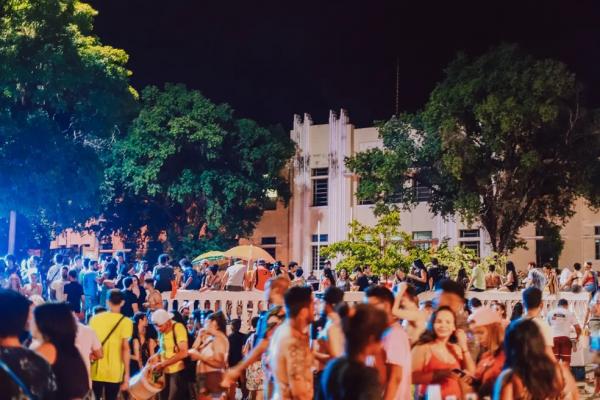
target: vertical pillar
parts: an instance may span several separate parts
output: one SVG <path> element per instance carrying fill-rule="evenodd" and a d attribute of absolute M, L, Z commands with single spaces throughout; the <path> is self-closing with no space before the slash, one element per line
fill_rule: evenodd
<path fill-rule="evenodd" d="M 9 216 L 9 226 L 8 245 L 8 249 L 7 253 L 10 254 L 14 254 L 15 248 L 16 226 L 16 211 L 12 210 L 11 209 Z"/>

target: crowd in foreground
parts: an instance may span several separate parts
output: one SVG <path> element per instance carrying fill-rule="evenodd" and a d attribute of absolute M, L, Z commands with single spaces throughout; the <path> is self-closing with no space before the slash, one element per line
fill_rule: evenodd
<path fill-rule="evenodd" d="M 385 282 L 373 280 L 364 270 L 358 278 L 367 277 L 364 304 L 350 306 L 343 302 L 344 290 L 336 284 L 344 276 L 331 274 L 329 285 L 318 292 L 312 284 L 294 279 L 297 266 L 263 277 L 266 311 L 252 321 L 252 330 L 246 334 L 240 332 L 241 320 L 228 320 L 226 312 L 205 310 L 166 310 L 159 291 L 176 290 L 174 279 L 161 287 L 161 271 L 173 272 L 163 255 L 151 273 L 139 276 L 117 267 L 123 254 L 116 254 L 116 266 L 110 260 L 99 275 L 96 265 L 81 259 L 81 271 L 55 264 L 45 274 L 61 274 L 61 286 L 47 276 L 49 301 L 43 298 L 43 288 L 34 280 L 19 288 L 0 289 L 0 386 L 6 398 L 81 399 L 152 398 L 143 388 L 154 388 L 158 399 L 233 399 L 238 389 L 246 399 L 409 399 L 413 398 L 578 399 L 577 389 L 569 368 L 571 352 L 585 328 L 597 329 L 600 324 L 600 296 L 594 296 L 585 323 L 578 322 L 563 298 L 556 309 L 543 310 L 541 279 L 531 267 L 521 303 L 508 319 L 505 306 L 499 302 L 488 307 L 473 299 L 466 303 L 464 283 L 443 278 L 433 284 L 435 301 L 418 304 L 419 287 L 411 282 L 420 275 L 411 273 L 399 278 L 391 290 Z M 225 270 L 225 290 L 244 290 L 245 272 L 241 285 L 232 285 L 229 276 L 248 266 L 242 260 Z M 92 302 L 85 290 L 86 283 L 93 282 L 99 294 Z M 181 285 L 189 288 L 190 276 Z M 260 261 L 253 272 L 263 267 Z M 478 279 L 472 276 L 468 286 Z"/>

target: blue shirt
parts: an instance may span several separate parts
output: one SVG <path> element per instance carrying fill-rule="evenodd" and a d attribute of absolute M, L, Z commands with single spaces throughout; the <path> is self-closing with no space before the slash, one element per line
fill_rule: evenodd
<path fill-rule="evenodd" d="M 82 283 L 83 288 L 84 292 L 84 295 L 89 296 L 95 296 L 98 291 L 98 286 L 96 280 L 98 275 L 96 271 L 88 271 L 83 274 Z"/>

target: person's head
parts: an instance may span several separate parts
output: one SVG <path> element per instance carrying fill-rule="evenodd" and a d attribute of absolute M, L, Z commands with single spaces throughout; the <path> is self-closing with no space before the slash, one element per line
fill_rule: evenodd
<path fill-rule="evenodd" d="M 558 307 L 559 307 L 563 308 L 568 309 L 568 301 L 565 299 L 560 299 L 558 302 Z"/>
<path fill-rule="evenodd" d="M 456 319 L 455 314 L 449 306 L 441 306 L 432 313 L 427 325 L 426 329 L 419 339 L 418 343 L 423 344 L 432 342 L 438 340 L 446 342 L 449 341 L 454 341 L 454 335 L 456 328 Z"/>
<path fill-rule="evenodd" d="M 420 259 L 415 259 L 413 262 L 413 266 L 416 268 L 421 269 L 425 269 L 425 266 L 422 260 Z"/>
<path fill-rule="evenodd" d="M 472 332 L 480 346 L 487 350 L 495 351 L 502 347 L 504 336 L 504 330 L 501 317 L 495 310 L 487 307 L 480 307 L 469 316 L 469 326 Z"/>
<path fill-rule="evenodd" d="M 367 303 L 374 306 L 379 309 L 383 310 L 385 312 L 389 319 L 391 319 L 391 312 L 394 302 L 394 296 L 392 292 L 388 289 L 382 286 L 371 286 L 366 290 L 365 294 Z"/>
<path fill-rule="evenodd" d="M 123 288 L 127 290 L 127 289 L 131 289 L 131 288 L 133 284 L 133 280 L 131 277 L 127 277 L 123 279 Z"/>
<path fill-rule="evenodd" d="M 548 263 L 545 263 L 543 267 L 545 271 L 546 272 L 550 272 L 553 268 L 552 264 Z"/>
<path fill-rule="evenodd" d="M 144 287 L 146 290 L 150 290 L 154 289 L 154 282 L 153 278 L 145 278 L 144 281 Z"/>
<path fill-rule="evenodd" d="M 89 265 L 89 269 L 93 271 L 96 271 L 98 268 L 98 261 L 96 260 L 90 260 Z"/>
<path fill-rule="evenodd" d="M 323 294 L 323 300 L 325 304 L 327 314 L 328 313 L 334 311 L 339 304 L 343 301 L 344 296 L 344 292 L 340 288 L 333 286 L 326 288 Z"/>
<path fill-rule="evenodd" d="M 169 256 L 166 254 L 160 254 L 158 258 L 158 264 L 163 265 L 167 265 L 169 262 Z"/>
<path fill-rule="evenodd" d="M 289 289 L 284 296 L 284 301 L 287 319 L 296 320 L 308 324 L 312 322 L 314 318 L 314 305 L 312 291 L 309 287 L 303 287 L 297 286 Z"/>
<path fill-rule="evenodd" d="M 0 314 L 2 317 L 2 323 L 0 323 L 0 339 L 15 338 L 19 336 L 25 328 L 29 316 L 30 304 L 26 297 L 15 291 L 4 289 L 0 289 Z"/>
<path fill-rule="evenodd" d="M 522 303 L 521 302 L 517 302 L 513 307 L 510 319 L 510 321 L 513 321 L 521 318 L 524 312 L 524 308 Z"/>
<path fill-rule="evenodd" d="M 420 309 L 427 314 L 429 317 L 433 312 L 434 309 L 432 301 L 425 301 L 421 304 Z"/>
<path fill-rule="evenodd" d="M 289 287 L 290 283 L 288 279 L 282 276 L 278 276 L 268 280 L 265 286 L 265 295 L 268 301 L 273 304 L 278 305 L 284 305 L 284 296 Z"/>
<path fill-rule="evenodd" d="M 325 278 L 329 279 L 332 284 L 335 284 L 335 278 L 332 269 L 327 267 L 323 270 L 323 274 Z"/>
<path fill-rule="evenodd" d="M 60 254 L 55 254 L 53 258 L 53 263 L 56 265 L 61 265 L 63 262 L 63 256 Z"/>
<path fill-rule="evenodd" d="M 115 258 L 119 264 L 121 264 L 125 263 L 126 259 L 125 258 L 125 252 L 121 251 L 117 251 L 115 254 Z"/>
<path fill-rule="evenodd" d="M 123 293 L 118 289 L 112 289 L 109 291 L 108 300 L 108 304 L 111 311 L 116 312 L 120 312 L 121 307 L 124 305 L 125 301 Z"/>
<path fill-rule="evenodd" d="M 294 272 L 299 268 L 299 264 L 297 262 L 293 261 L 289 263 L 288 266 L 289 271 L 293 273 Z"/>
<path fill-rule="evenodd" d="M 351 308 L 344 304 L 340 307 L 339 311 L 342 318 L 342 326 L 346 339 L 345 343 L 347 356 L 351 359 L 355 359 L 362 354 L 376 354 L 380 348 L 380 344 L 381 338 L 388 325 L 387 316 L 385 312 L 369 304 L 358 304 Z"/>
<path fill-rule="evenodd" d="M 99 306 L 94 306 L 92 311 L 93 313 L 93 315 L 97 315 L 103 312 L 105 312 L 107 311 L 106 307 L 98 305 Z"/>
<path fill-rule="evenodd" d="M 437 258 L 431 258 L 430 263 L 431 261 L 432 266 L 436 267 L 440 264 L 439 263 Z"/>
<path fill-rule="evenodd" d="M 172 319 L 173 321 L 173 314 L 163 309 L 158 309 L 152 313 L 151 317 L 152 323 L 157 330 L 161 333 L 166 333 L 172 328 L 173 324 Z"/>
<path fill-rule="evenodd" d="M 522 299 L 524 308 L 529 312 L 534 312 L 538 310 L 541 310 L 542 306 L 542 291 L 535 287 L 530 287 L 522 291 Z"/>
<path fill-rule="evenodd" d="M 508 272 L 514 272 L 512 273 L 516 275 L 516 269 L 514 263 L 511 261 L 507 261 L 506 266 L 506 271 L 508 275 Z"/>
<path fill-rule="evenodd" d="M 581 264 L 579 263 L 574 263 L 573 267 L 575 271 L 580 271 L 581 269 Z"/>
<path fill-rule="evenodd" d="M 68 280 L 71 282 L 77 281 L 78 276 L 78 272 L 76 269 L 72 269 L 68 271 Z"/>
<path fill-rule="evenodd" d="M 29 273 L 29 279 L 31 284 L 35 284 L 39 282 L 39 276 L 37 272 L 32 271 L 32 272 Z"/>
<path fill-rule="evenodd" d="M 522 380 L 523 384 L 528 390 L 533 398 L 538 399 L 556 398 L 562 390 L 558 377 L 556 365 L 547 354 L 544 338 L 537 324 L 529 319 L 521 319 L 512 323 L 507 330 L 504 341 L 504 350 L 506 358 L 505 369 L 510 368 Z"/>
<path fill-rule="evenodd" d="M 414 307 L 414 306 L 418 307 L 419 301 L 417 292 L 414 286 L 410 285 L 407 285 L 407 286 L 402 297 L 400 301 L 400 304 L 402 308 Z"/>
<path fill-rule="evenodd" d="M 592 270 L 592 262 L 590 261 L 586 261 L 584 266 L 584 270 L 588 271 L 591 270 Z"/>
<path fill-rule="evenodd" d="M 69 269 L 67 266 L 63 266 L 61 269 L 61 276 L 62 280 L 66 280 L 68 279 L 68 275 Z"/>
<path fill-rule="evenodd" d="M 348 270 L 346 268 L 342 268 L 339 273 L 339 279 L 346 280 L 349 278 Z"/>
<path fill-rule="evenodd" d="M 468 279 L 467 273 L 465 268 L 460 268 L 457 274 L 457 280 L 460 281 L 467 278 Z M 463 291 L 463 296 L 464 294 L 464 289 Z"/>
<path fill-rule="evenodd" d="M 534 261 L 530 261 L 527 266 L 527 269 L 530 270 L 536 268 L 536 263 Z"/>
<path fill-rule="evenodd" d="M 488 266 L 488 269 L 490 273 L 494 273 L 496 268 L 495 265 L 492 264 Z"/>
<path fill-rule="evenodd" d="M 180 265 L 182 269 L 188 269 L 193 268 L 193 266 L 191 262 L 186 258 L 184 257 L 179 261 L 179 265 Z"/>
<path fill-rule="evenodd" d="M 457 282 L 447 279 L 443 279 L 439 284 L 439 288 L 436 292 L 436 297 L 435 302 L 438 307 L 446 306 L 451 308 L 454 313 L 459 313 L 463 309 L 465 300 L 464 297 L 464 288 Z"/>
<path fill-rule="evenodd" d="M 475 268 L 477 265 L 477 260 L 475 259 L 470 259 L 468 262 L 468 264 L 471 268 Z"/>
<path fill-rule="evenodd" d="M 73 262 L 75 268 L 81 269 L 83 266 L 83 259 L 81 255 L 78 255 L 74 257 Z"/>
<path fill-rule="evenodd" d="M 256 316 L 251 319 L 251 325 L 253 330 L 257 330 L 256 329 L 260 320 L 260 317 Z"/>
<path fill-rule="evenodd" d="M 469 311 L 473 312 L 478 308 L 482 306 L 482 304 L 480 300 L 476 297 L 473 297 L 468 300 Z"/>
<path fill-rule="evenodd" d="M 232 332 L 236 333 L 240 332 L 241 328 L 241 323 L 242 323 L 241 319 L 238 318 L 236 319 L 231 320 L 231 328 Z"/>
<path fill-rule="evenodd" d="M 213 275 L 217 275 L 219 268 L 220 267 L 216 264 L 214 264 L 209 267 L 210 274 L 211 273 Z"/>
<path fill-rule="evenodd" d="M 362 275 L 363 274 L 363 270 L 362 268 L 357 266 L 357 267 L 354 268 L 353 272 L 357 277 Z"/>
<path fill-rule="evenodd" d="M 65 303 L 46 303 L 35 307 L 33 312 L 35 324 L 35 327 L 44 341 L 51 343 L 57 348 L 57 351 L 67 351 L 75 349 L 75 340 L 77 329 L 76 322 L 70 307 Z"/>
<path fill-rule="evenodd" d="M 503 303 L 495 302 L 497 303 L 492 304 L 492 309 L 495 310 L 502 319 L 506 319 L 507 318 L 507 314 L 506 307 Z"/>
<path fill-rule="evenodd" d="M 225 314 L 221 311 L 217 311 L 206 317 L 205 323 L 205 327 L 209 333 L 214 334 L 218 332 L 225 334 L 227 326 L 227 320 Z"/>
<path fill-rule="evenodd" d="M 303 277 L 304 273 L 303 269 L 299 267 L 298 268 L 297 267 L 295 271 L 294 274 L 295 272 L 295 277 L 298 278 L 299 278 Z"/>
<path fill-rule="evenodd" d="M 40 257 L 33 255 L 27 260 L 27 265 L 28 269 L 33 269 L 37 268 L 40 264 Z"/>

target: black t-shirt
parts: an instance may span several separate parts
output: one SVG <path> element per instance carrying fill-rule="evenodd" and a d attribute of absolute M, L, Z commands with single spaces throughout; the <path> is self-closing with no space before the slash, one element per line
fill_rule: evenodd
<path fill-rule="evenodd" d="M 437 290 L 438 289 L 438 285 L 444 278 L 445 280 L 445 273 L 443 269 L 441 267 L 437 266 L 432 266 L 427 272 L 428 279 L 431 278 L 434 287 L 429 289 L 433 289 Z"/>
<path fill-rule="evenodd" d="M 243 359 L 242 350 L 248 336 L 240 332 L 234 332 L 228 336 L 229 344 L 228 362 L 230 366 L 235 366 Z"/>
<path fill-rule="evenodd" d="M 106 265 L 104 273 L 105 277 L 110 280 L 117 278 L 117 265 L 112 263 L 110 263 Z"/>
<path fill-rule="evenodd" d="M 320 384 L 323 397 L 329 400 L 364 400 L 381 399 L 383 392 L 376 369 L 366 366 L 362 363 L 350 360 L 345 357 L 340 357 L 328 363 L 323 373 Z"/>
<path fill-rule="evenodd" d="M 20 347 L 0 347 L 0 358 L 27 387 L 35 397 L 41 400 L 56 399 L 57 384 L 55 376 L 49 364 L 41 357 L 32 351 L 28 349 Z M 7 374 L 3 369 L 0 369 L 0 378 L 1 398 L 16 399 L 25 398 L 19 387 Z"/>
<path fill-rule="evenodd" d="M 356 283 L 357 286 L 359 291 L 365 291 L 370 285 L 369 278 L 365 275 L 361 275 L 361 276 L 357 278 Z"/>
<path fill-rule="evenodd" d="M 81 312 L 81 298 L 84 294 L 82 285 L 76 281 L 71 281 L 64 286 L 64 290 L 65 298 L 67 302 L 70 306 L 73 311 L 77 313 Z"/>
<path fill-rule="evenodd" d="M 161 266 L 156 268 L 154 277 L 155 281 L 155 288 L 160 292 L 171 291 L 171 281 L 175 279 L 173 267 L 168 266 Z"/>
<path fill-rule="evenodd" d="M 196 290 L 200 289 L 201 285 L 201 280 L 198 275 L 197 271 L 192 268 L 184 268 L 183 282 L 186 283 L 190 277 L 192 279 L 190 283 L 187 287 L 188 290 Z"/>
<path fill-rule="evenodd" d="M 124 296 L 124 304 L 121 309 L 121 313 L 126 316 L 131 318 L 132 316 L 133 318 L 134 313 L 132 305 L 137 303 L 138 302 L 138 298 L 137 297 L 132 291 L 128 290 L 127 290 L 122 291 L 122 292 Z"/>
<path fill-rule="evenodd" d="M 422 282 L 415 279 L 411 278 L 408 279 L 408 283 L 409 283 L 414 286 L 418 293 L 422 293 L 421 292 L 426 290 L 428 285 L 427 280 L 427 270 L 424 268 L 422 268 L 415 266 L 411 269 L 411 274 L 412 274 L 420 278 L 422 274 L 422 271 L 425 271 L 426 278 L 426 282 Z"/>

